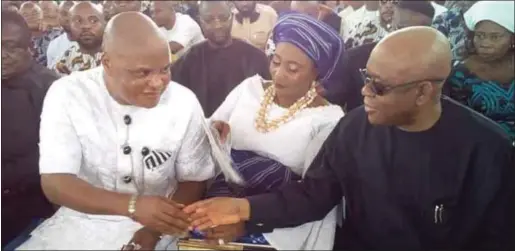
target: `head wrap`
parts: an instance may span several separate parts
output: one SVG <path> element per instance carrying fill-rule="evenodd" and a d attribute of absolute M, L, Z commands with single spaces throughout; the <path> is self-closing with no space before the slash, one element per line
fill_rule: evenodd
<path fill-rule="evenodd" d="M 514 1 L 479 1 L 473 5 L 464 15 L 465 22 L 469 30 L 474 31 L 477 24 L 482 21 L 488 20 L 496 23 L 510 31 L 512 33 L 514 33 L 515 7 Z"/>
<path fill-rule="evenodd" d="M 275 45 L 282 42 L 287 42 L 293 44 L 304 52 L 314 63 L 319 75 L 319 82 L 325 86 L 328 82 L 332 82 L 334 77 L 336 77 L 337 68 L 344 49 L 342 37 L 328 25 L 308 15 L 295 12 L 286 12 L 280 16 L 272 32 L 272 40 Z"/>

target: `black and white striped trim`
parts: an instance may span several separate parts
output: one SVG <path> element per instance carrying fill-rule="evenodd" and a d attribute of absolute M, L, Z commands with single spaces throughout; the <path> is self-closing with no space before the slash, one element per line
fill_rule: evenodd
<path fill-rule="evenodd" d="M 157 168 L 163 164 L 171 157 L 172 157 L 172 152 L 170 151 L 166 151 L 152 150 L 148 155 L 143 158 L 143 162 L 146 168 L 151 171 L 155 170 Z"/>

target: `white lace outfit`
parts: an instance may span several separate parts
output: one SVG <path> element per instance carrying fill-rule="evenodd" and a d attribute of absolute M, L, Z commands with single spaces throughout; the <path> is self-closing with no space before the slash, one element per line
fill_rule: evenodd
<path fill-rule="evenodd" d="M 235 149 L 252 151 L 280 162 L 289 167 L 298 175 L 303 175 L 326 138 L 340 119 L 344 114 L 339 106 L 334 105 L 312 108 L 307 108 L 299 112 L 292 120 L 281 126 L 276 130 L 265 133 L 258 132 L 254 125 L 255 121 L 264 93 L 261 77 L 256 75 L 245 80 L 232 91 L 210 119 L 212 121 L 219 120 L 227 122 L 231 129 L 231 147 Z M 267 233 L 263 235 L 276 250 L 331 250 L 333 246 L 336 223 L 336 212 L 334 208 L 323 220 L 304 224 L 294 228 L 275 229 L 272 233 Z M 270 119 L 276 119 L 288 110 L 277 105 L 273 104 L 269 112 Z"/>

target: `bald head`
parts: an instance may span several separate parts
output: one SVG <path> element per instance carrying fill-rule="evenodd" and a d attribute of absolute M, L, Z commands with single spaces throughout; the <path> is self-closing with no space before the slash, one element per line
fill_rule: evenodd
<path fill-rule="evenodd" d="M 150 6 L 151 14 L 153 21 L 160 27 L 164 27 L 167 29 L 172 29 L 175 25 L 176 17 L 175 6 L 177 5 L 176 1 L 153 1 Z"/>
<path fill-rule="evenodd" d="M 59 21 L 58 10 L 59 8 L 57 3 L 53 1 L 40 1 L 39 4 L 42 10 L 43 19 L 43 23 L 46 25 L 50 27 L 58 27 L 59 25 Z"/>
<path fill-rule="evenodd" d="M 65 32 L 69 34 L 71 33 L 69 13 L 70 9 L 74 6 L 75 2 L 71 1 L 64 1 L 60 3 L 58 11 L 59 11 L 58 16 L 59 23 Z"/>
<path fill-rule="evenodd" d="M 58 6 L 56 2 L 52 1 L 39 1 L 39 5 L 42 9 L 49 8 L 57 10 L 58 8 Z"/>
<path fill-rule="evenodd" d="M 120 103 L 123 104 L 149 108 L 155 107 L 158 103 L 161 95 L 165 90 L 170 81 L 170 50 L 168 42 L 165 36 L 155 23 L 148 17 L 144 14 L 139 12 L 124 12 L 113 17 L 108 23 L 106 27 L 103 46 L 104 52 L 102 59 L 102 63 L 105 73 L 106 86 L 113 98 Z"/>
<path fill-rule="evenodd" d="M 409 81 L 429 79 L 444 79 L 449 75 L 451 68 L 451 51 L 449 42 L 446 36 L 434 28 L 422 26 L 415 26 L 406 28 L 393 32 L 379 42 L 372 52 L 368 63 L 374 62 L 379 63 L 390 71 L 389 77 L 395 79 L 399 83 Z"/>
<path fill-rule="evenodd" d="M 73 38 L 78 42 L 82 49 L 86 49 L 94 51 L 98 51 L 101 47 L 103 34 L 105 26 L 105 21 L 102 10 L 100 6 L 88 1 L 80 2 L 74 5 L 70 10 L 70 30 Z"/>
<path fill-rule="evenodd" d="M 75 2 L 73 1 L 62 1 L 59 6 L 59 10 L 60 12 L 65 11 L 67 12 L 74 6 Z"/>
<path fill-rule="evenodd" d="M 36 9 L 40 11 L 41 11 L 41 9 L 39 5 L 37 3 L 33 2 L 24 2 L 20 7 L 20 11 L 34 11 Z"/>
<path fill-rule="evenodd" d="M 133 11 L 137 12 L 141 11 L 142 5 L 141 6 L 141 1 L 113 1 L 113 15 L 114 15 L 125 12 L 129 12 Z M 164 2 L 170 2 L 168 1 L 161 1 Z"/>
<path fill-rule="evenodd" d="M 228 11 L 229 14 L 231 11 L 231 7 L 228 1 L 201 1 L 199 7 L 199 14 L 202 15 L 207 13 L 214 8 L 219 7 L 219 6 Z"/>
<path fill-rule="evenodd" d="M 69 11 L 71 16 L 76 15 L 79 13 L 84 12 L 89 12 L 93 13 L 97 15 L 103 15 L 102 7 L 100 5 L 92 3 L 93 2 L 87 1 L 81 1 L 83 2 L 79 2 L 71 7 Z"/>
<path fill-rule="evenodd" d="M 160 5 L 165 8 L 169 8 L 173 10 L 175 10 L 175 7 L 179 4 L 181 4 L 176 2 L 178 1 L 152 1 L 151 4 L 156 4 L 156 3 Z"/>
<path fill-rule="evenodd" d="M 168 48 L 168 43 L 166 38 L 155 23 L 147 16 L 139 12 L 124 12 L 113 17 L 107 24 L 104 35 L 104 45 L 103 43 L 104 52 L 113 54 L 130 53 L 143 53 L 153 46 L 165 47 Z"/>
<path fill-rule="evenodd" d="M 361 91 L 364 98 L 365 109 L 370 123 L 382 125 L 393 125 L 408 131 L 422 131 L 432 127 L 439 117 L 440 101 L 443 83 L 451 71 L 451 52 L 448 40 L 444 35 L 435 29 L 424 26 L 412 26 L 391 33 L 380 41 L 374 48 L 367 63 L 366 70 L 362 72 L 366 82 Z"/>
<path fill-rule="evenodd" d="M 29 27 L 32 31 L 39 31 L 43 17 L 43 13 L 42 10 L 39 5 L 33 2 L 24 2 L 20 7 L 19 13 L 23 16 Z"/>

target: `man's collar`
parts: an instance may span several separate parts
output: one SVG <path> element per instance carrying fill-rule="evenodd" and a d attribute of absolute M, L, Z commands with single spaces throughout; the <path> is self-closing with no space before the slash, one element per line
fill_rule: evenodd
<path fill-rule="evenodd" d="M 253 23 L 257 21 L 260 16 L 260 13 L 255 10 L 247 17 L 249 17 L 250 19 L 250 23 Z M 240 12 L 238 12 L 235 14 L 235 18 L 238 23 L 243 24 L 243 19 L 246 18 L 247 16 L 243 16 Z"/>

